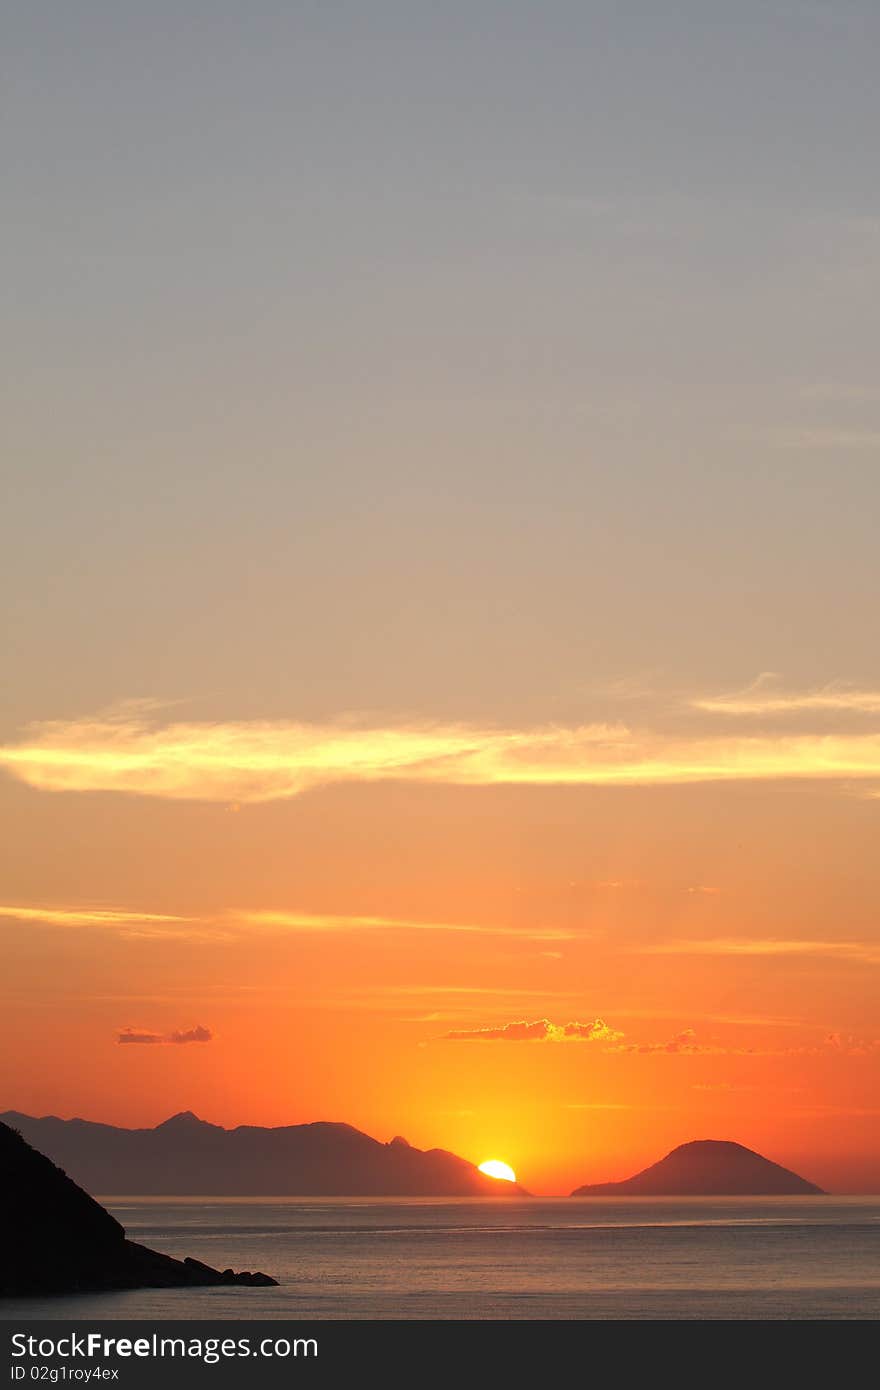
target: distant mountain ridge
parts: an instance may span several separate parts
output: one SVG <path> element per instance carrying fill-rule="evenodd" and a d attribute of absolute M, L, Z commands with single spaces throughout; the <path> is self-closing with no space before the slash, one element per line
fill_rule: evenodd
<path fill-rule="evenodd" d="M 386 1145 L 345 1123 L 325 1122 L 270 1128 L 243 1125 L 230 1130 L 208 1123 L 186 1110 L 153 1128 L 132 1130 L 79 1119 L 64 1120 L 54 1116 L 38 1118 L 8 1111 L 0 1120 L 20 1131 L 26 1140 L 48 1156 L 88 1190 L 102 1195 L 294 1196 L 527 1196 L 520 1186 L 487 1177 L 470 1162 L 442 1149 L 418 1150 L 398 1136 Z"/>
<path fill-rule="evenodd" d="M 738 1143 L 718 1140 L 699 1140 L 680 1145 L 656 1163 L 626 1180 L 580 1186 L 570 1196 L 703 1196 L 824 1195 L 822 1189 L 796 1174 Z"/>

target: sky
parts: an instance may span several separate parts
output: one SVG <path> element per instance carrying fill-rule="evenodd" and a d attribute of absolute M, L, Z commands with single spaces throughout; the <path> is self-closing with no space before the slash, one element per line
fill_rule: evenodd
<path fill-rule="evenodd" d="M 536 1193 L 624 1176 L 690 1138 L 735 1138 L 836 1191 L 880 1191 L 880 661 L 876 641 L 880 423 L 880 210 L 871 145 L 879 120 L 877 6 L 862 0 L 445 2 L 31 1 L 3 18 L 4 430 L 0 600 L 5 658 L 0 728 L 0 1107 L 148 1126 L 183 1108 L 228 1126 L 342 1119 L 375 1135 L 509 1162 Z"/>

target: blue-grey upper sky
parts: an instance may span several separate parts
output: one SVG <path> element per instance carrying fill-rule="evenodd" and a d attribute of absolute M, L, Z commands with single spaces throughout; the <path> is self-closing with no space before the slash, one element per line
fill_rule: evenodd
<path fill-rule="evenodd" d="M 877 300 L 880 211 L 871 147 L 880 121 L 877 6 L 857 0 L 615 3 L 384 3 L 30 1 L 3 19 L 6 419 L 4 598 L 11 637 L 7 732 L 32 718 L 72 717 L 128 697 L 189 698 L 200 716 L 329 718 L 351 709 L 512 722 L 603 715 L 603 691 L 623 679 L 652 689 L 729 690 L 771 669 L 796 686 L 880 679 L 869 637 L 874 621 L 880 403 Z"/>

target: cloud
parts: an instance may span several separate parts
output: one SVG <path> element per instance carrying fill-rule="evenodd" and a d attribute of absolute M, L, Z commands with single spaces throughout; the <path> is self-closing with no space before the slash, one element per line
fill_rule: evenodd
<path fill-rule="evenodd" d="M 478 935 L 497 937 L 521 937 L 528 940 L 547 941 L 565 941 L 574 939 L 578 934 L 572 930 L 555 928 L 514 928 L 506 926 L 435 922 L 389 917 L 306 913 L 298 911 L 280 911 L 256 909 L 236 911 L 229 915 L 247 925 L 294 932 L 319 933 L 372 931 L 416 931 Z"/>
<path fill-rule="evenodd" d="M 64 927 L 116 929 L 126 935 L 156 937 L 172 935 L 201 940 L 225 939 L 253 928 L 273 931 L 323 934 L 371 931 L 411 931 L 473 935 L 541 942 L 566 942 L 584 935 L 571 929 L 551 927 L 516 927 L 488 924 L 436 922 L 373 915 L 319 914 L 293 910 L 234 909 L 213 919 L 123 910 L 94 910 L 80 907 L 28 906 L 0 906 L 0 917 Z"/>
<path fill-rule="evenodd" d="M 75 927 L 119 927 L 149 925 L 169 925 L 190 923 L 192 918 L 160 914 L 115 910 L 34 906 L 0 906 L 0 916 L 25 921 L 36 921 L 51 925 Z"/>
<path fill-rule="evenodd" d="M 590 1023 L 571 1022 L 562 1026 L 563 1040 L 613 1042 L 623 1037 L 623 1034 L 612 1029 L 602 1019 L 598 1018 Z"/>
<path fill-rule="evenodd" d="M 638 1043 L 620 1042 L 614 1044 L 608 1050 L 622 1053 L 644 1055 L 661 1054 L 669 1055 L 756 1056 L 800 1055 L 805 1049 L 767 1049 L 760 1047 L 732 1046 L 699 1041 L 694 1028 L 684 1028 L 668 1039 Z"/>
<path fill-rule="evenodd" d="M 310 789 L 335 783 L 398 780 L 466 786 L 510 785 L 639 786 L 751 780 L 880 778 L 880 733 L 686 737 L 607 724 L 510 729 L 421 724 L 379 727 L 273 722 L 157 724 L 127 708 L 116 717 L 39 723 L 19 743 L 0 747 L 0 765 L 28 786 L 49 791 L 110 791 L 181 800 L 192 799 L 244 804 L 294 797 Z"/>
<path fill-rule="evenodd" d="M 880 691 L 852 687 L 837 682 L 817 689 L 799 692 L 781 690 L 775 687 L 776 673 L 767 672 L 761 674 L 753 683 L 741 690 L 724 695 L 699 697 L 688 701 L 691 708 L 712 713 L 757 716 L 769 714 L 795 714 L 805 712 L 829 712 L 875 714 L 880 713 Z"/>
<path fill-rule="evenodd" d="M 136 1029 L 129 1027 L 119 1031 L 117 1038 L 118 1044 L 138 1044 L 147 1045 L 205 1043 L 211 1042 L 214 1038 L 211 1030 L 199 1025 L 187 1030 L 175 1030 L 165 1035 Z"/>
<path fill-rule="evenodd" d="M 617 1103 L 590 1102 L 586 1103 L 570 1103 L 564 1107 L 569 1110 L 580 1111 L 627 1111 L 635 1109 L 633 1105 L 626 1103 Z M 640 1110 L 648 1107 L 638 1106 Z M 650 1107 L 652 1109 L 656 1107 Z"/>
<path fill-rule="evenodd" d="M 513 1041 L 544 1041 L 551 1037 L 553 1026 L 547 1019 L 531 1022 L 521 1021 L 513 1022 L 499 1026 L 467 1030 L 453 1030 L 446 1034 L 448 1040 L 467 1040 L 490 1041 L 494 1040 Z"/>
<path fill-rule="evenodd" d="M 517 1021 L 494 1027 L 450 1031 L 445 1036 L 447 1040 L 468 1041 L 524 1041 L 575 1042 L 615 1042 L 624 1036 L 610 1028 L 601 1018 L 588 1023 L 572 1022 L 557 1026 L 545 1018 L 533 1022 Z"/>
<path fill-rule="evenodd" d="M 212 1031 L 200 1025 L 196 1026 L 188 1030 L 175 1030 L 169 1035 L 167 1040 L 174 1044 L 203 1043 L 213 1041 Z"/>
<path fill-rule="evenodd" d="M 619 1050 L 635 1051 L 641 1053 L 686 1053 L 691 1054 L 710 1051 L 715 1052 L 716 1048 L 698 1043 L 695 1029 L 689 1028 L 680 1031 L 670 1039 L 663 1042 L 653 1042 L 638 1044 L 627 1044 Z"/>
<path fill-rule="evenodd" d="M 529 1022 L 522 1020 L 501 1025 L 453 1030 L 443 1035 L 443 1040 L 459 1041 L 562 1042 L 590 1042 L 598 1045 L 603 1053 L 634 1056 L 654 1055 L 756 1057 L 817 1056 L 831 1052 L 849 1056 L 863 1056 L 880 1049 L 880 1041 L 843 1037 L 836 1033 L 827 1034 L 821 1043 L 783 1048 L 772 1048 L 702 1041 L 692 1027 L 684 1028 L 664 1040 L 628 1041 L 623 1033 L 610 1027 L 601 1018 L 589 1023 L 555 1024 L 545 1018 Z"/>
<path fill-rule="evenodd" d="M 697 955 L 759 957 L 792 956 L 828 956 L 870 964 L 880 964 L 880 942 L 761 938 L 709 938 L 676 940 L 637 947 L 637 954 L 660 955 Z"/>

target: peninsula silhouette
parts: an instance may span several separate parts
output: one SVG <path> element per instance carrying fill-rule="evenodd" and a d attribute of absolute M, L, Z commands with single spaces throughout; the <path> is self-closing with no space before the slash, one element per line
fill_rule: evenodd
<path fill-rule="evenodd" d="M 699 1196 L 824 1195 L 821 1188 L 742 1145 L 731 1141 L 701 1140 L 683 1144 L 674 1149 L 661 1160 L 626 1180 L 585 1185 L 575 1189 L 570 1196 Z"/>
<path fill-rule="evenodd" d="M 518 1184 L 491 1179 L 466 1160 L 442 1149 L 419 1150 L 399 1136 L 386 1145 L 345 1123 L 321 1122 L 273 1128 L 242 1126 L 229 1130 L 203 1121 L 190 1112 L 179 1113 L 154 1128 L 131 1130 L 78 1119 L 36 1118 L 10 1111 L 0 1116 L 86 1188 L 101 1195 L 394 1196 L 528 1196 Z"/>
<path fill-rule="evenodd" d="M 193 1259 L 178 1260 L 127 1239 L 123 1226 L 48 1158 L 31 1147 L 19 1133 L 0 1122 L 0 1228 L 3 1234 L 3 1257 L 0 1266 L 0 1296 L 38 1296 L 90 1291 L 230 1285 L 269 1286 L 277 1282 L 263 1273 L 235 1273 L 230 1269 L 221 1272 Z"/>

